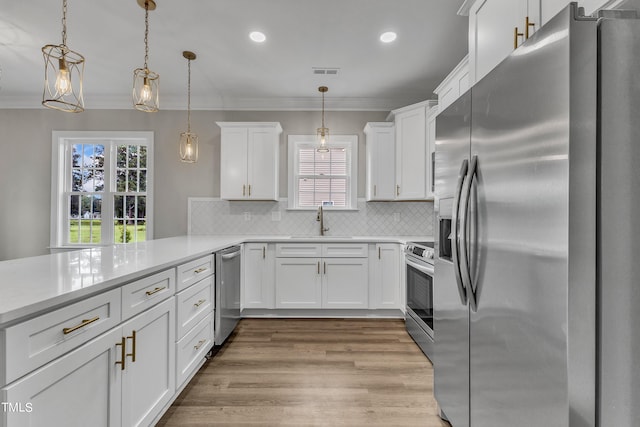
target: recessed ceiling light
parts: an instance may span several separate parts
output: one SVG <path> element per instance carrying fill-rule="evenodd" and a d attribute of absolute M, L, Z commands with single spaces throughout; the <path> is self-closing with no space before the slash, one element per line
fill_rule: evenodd
<path fill-rule="evenodd" d="M 386 32 L 382 34 L 381 33 L 380 40 L 384 43 L 390 43 L 397 39 L 397 34 L 394 32 Z"/>
<path fill-rule="evenodd" d="M 264 33 L 258 31 L 254 31 L 249 34 L 250 39 L 255 42 L 260 43 L 264 42 L 266 39 L 266 37 Z"/>

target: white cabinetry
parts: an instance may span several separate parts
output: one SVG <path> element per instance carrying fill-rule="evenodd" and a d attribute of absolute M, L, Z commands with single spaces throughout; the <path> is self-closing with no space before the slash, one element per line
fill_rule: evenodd
<path fill-rule="evenodd" d="M 394 118 L 396 133 L 396 146 L 395 155 L 396 171 L 395 200 L 424 200 L 429 198 L 428 190 L 431 186 L 431 164 L 428 151 L 426 135 L 426 119 L 427 111 L 437 105 L 437 101 L 430 100 L 392 111 L 391 114 Z"/>
<path fill-rule="evenodd" d="M 122 371 L 117 362 L 122 360 L 121 349 L 115 346 L 122 338 L 121 328 L 115 328 L 73 351 L 4 388 L 0 394 L 0 401 L 21 404 L 24 411 L 0 411 L 0 425 L 8 427 L 13 426 L 63 426 L 76 425 L 114 427 L 122 425 L 121 421 Z"/>
<path fill-rule="evenodd" d="M 400 309 L 404 311 L 404 295 L 401 277 L 402 273 L 401 264 L 402 255 L 401 246 L 396 243 L 378 243 L 380 244 L 370 245 L 371 297 L 370 304 L 370 308 L 375 309 Z"/>
<path fill-rule="evenodd" d="M 445 109 L 469 89 L 470 85 L 469 72 L 469 65 L 468 54 L 461 61 L 447 76 L 433 92 L 438 96 L 438 107 L 439 111 L 443 111 Z"/>
<path fill-rule="evenodd" d="M 163 408 L 173 398 L 175 390 L 174 333 L 174 299 L 170 298 L 59 358 L 5 387 L 1 396 L 3 402 L 31 403 L 32 412 L 0 412 L 0 425 L 6 426 L 21 425 L 44 426 L 73 424 L 72 420 L 78 420 L 82 425 L 101 426 L 145 426 L 150 424 Z"/>
<path fill-rule="evenodd" d="M 366 138 L 366 201 L 373 201 L 380 200 L 386 201 L 395 199 L 395 130 L 394 123 L 390 122 L 371 122 L 366 124 L 364 131 Z"/>
<path fill-rule="evenodd" d="M 368 265 L 366 244 L 276 244 L 276 308 L 368 308 Z"/>
<path fill-rule="evenodd" d="M 427 199 L 433 199 L 435 196 L 435 166 L 436 122 L 436 118 L 439 111 L 439 106 L 437 105 L 427 111 L 426 124 L 427 154 L 427 160 L 428 166 L 427 170 L 428 174 L 427 185 Z"/>
<path fill-rule="evenodd" d="M 525 40 L 569 4 L 571 0 L 478 0 L 465 2 L 458 13 L 465 14 L 468 10 L 469 18 L 469 72 L 471 86 L 476 83 L 504 59 Z M 585 0 L 577 2 L 579 7 L 583 7 L 587 15 L 593 14 L 597 9 L 615 7 L 623 2 L 620 0 Z"/>
<path fill-rule="evenodd" d="M 244 248 L 243 260 L 244 268 L 244 275 L 241 294 L 242 308 L 263 308 L 270 309 L 274 308 L 274 292 L 275 274 L 274 270 L 275 262 L 274 251 L 275 247 L 274 244 L 260 243 L 245 243 Z"/>
<path fill-rule="evenodd" d="M 277 200 L 279 185 L 279 142 L 282 129 L 278 122 L 217 122 L 221 129 L 220 195 L 222 199 L 235 200 Z"/>
<path fill-rule="evenodd" d="M 146 426 L 150 424 L 165 406 L 173 398 L 175 390 L 175 303 L 173 297 L 126 322 L 122 328 L 125 337 L 126 357 L 125 368 L 122 372 L 122 426 Z"/>
<path fill-rule="evenodd" d="M 214 255 L 208 255 L 183 264 L 177 267 L 177 281 L 180 291 L 176 295 L 177 317 L 174 348 L 176 360 L 176 386 L 179 390 L 194 374 L 204 361 L 204 357 L 213 345 L 214 333 L 213 329 L 214 293 Z"/>

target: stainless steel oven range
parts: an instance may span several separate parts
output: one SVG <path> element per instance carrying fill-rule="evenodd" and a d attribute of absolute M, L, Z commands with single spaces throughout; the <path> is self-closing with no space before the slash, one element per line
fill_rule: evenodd
<path fill-rule="evenodd" d="M 407 302 L 405 321 L 408 332 L 428 358 L 432 358 L 434 338 L 433 327 L 433 289 L 434 267 L 434 242 L 408 242 L 405 247 L 406 290 Z"/>

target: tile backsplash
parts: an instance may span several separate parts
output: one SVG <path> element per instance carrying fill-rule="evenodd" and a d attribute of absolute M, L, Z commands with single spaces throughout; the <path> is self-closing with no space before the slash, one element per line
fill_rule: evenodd
<path fill-rule="evenodd" d="M 216 198 L 188 198 L 188 233 L 199 235 L 229 235 L 242 234 L 265 235 L 319 235 L 319 225 L 316 219 L 316 211 L 287 210 L 287 200 L 273 201 L 229 201 Z M 433 202 L 366 202 L 361 198 L 355 211 L 338 211 L 324 210 L 324 225 L 329 228 L 326 235 L 343 236 L 383 236 L 387 235 L 408 236 L 434 236 Z"/>

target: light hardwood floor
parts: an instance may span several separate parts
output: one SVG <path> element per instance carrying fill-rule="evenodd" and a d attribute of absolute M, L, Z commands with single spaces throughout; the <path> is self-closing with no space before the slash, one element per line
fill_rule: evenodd
<path fill-rule="evenodd" d="M 159 422 L 157 426 L 241 426 L 245 425 L 284 426 L 381 426 L 443 427 L 450 426 L 438 417 L 433 392 L 433 370 L 431 364 L 406 332 L 404 322 L 400 320 L 348 319 L 243 319 L 233 334 L 214 358 L 206 363 Z"/>

